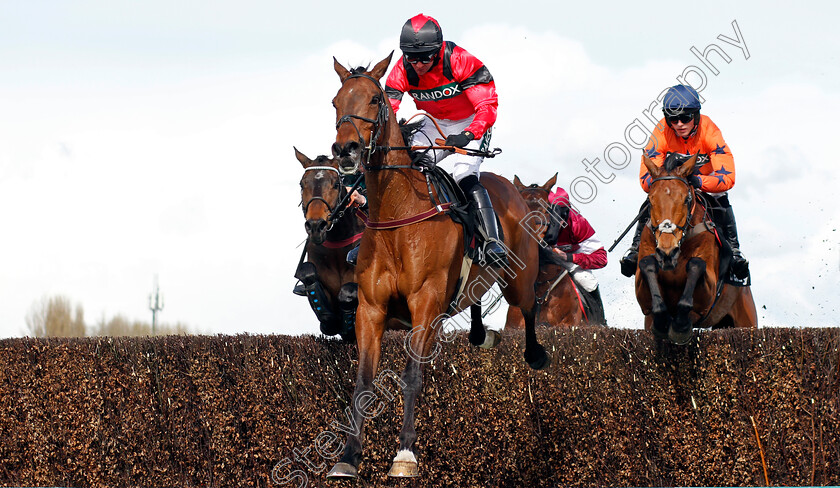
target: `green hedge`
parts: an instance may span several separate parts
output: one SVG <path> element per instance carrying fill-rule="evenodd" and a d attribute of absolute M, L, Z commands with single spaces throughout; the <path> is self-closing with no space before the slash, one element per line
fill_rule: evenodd
<path fill-rule="evenodd" d="M 397 448 L 402 409 L 401 396 L 388 400 L 388 390 L 396 392 L 395 381 L 385 376 L 378 400 L 385 410 L 367 423 L 364 459 L 359 486 L 539 486 L 764 485 L 765 473 L 774 485 L 840 484 L 840 329 L 768 329 L 705 332 L 694 346 L 657 346 L 647 333 L 636 330 L 578 328 L 540 331 L 540 338 L 554 360 L 547 371 L 532 372 L 523 361 L 523 334 L 507 331 L 499 348 L 490 352 L 472 348 L 463 334 L 443 346 L 427 371 L 417 414 L 417 450 L 422 477 L 408 482 L 389 479 L 385 474 Z M 176 336 L 152 338 L 14 339 L 0 341 L 0 483 L 7 485 L 115 486 L 278 486 L 271 478 L 293 481 L 285 486 L 350 486 L 345 482 L 325 482 L 324 473 L 333 463 L 323 457 L 344 441 L 329 443 L 348 403 L 355 381 L 357 348 L 318 337 L 244 336 Z M 400 372 L 404 365 L 403 334 L 386 335 L 381 369 Z M 295 450 L 309 461 L 295 461 Z"/>

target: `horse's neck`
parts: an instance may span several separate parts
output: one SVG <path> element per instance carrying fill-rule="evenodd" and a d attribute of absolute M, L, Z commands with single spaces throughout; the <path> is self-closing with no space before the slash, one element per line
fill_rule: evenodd
<path fill-rule="evenodd" d="M 426 184 L 425 176 L 417 170 L 408 168 L 398 169 L 379 169 L 366 172 L 365 177 L 370 217 L 372 221 L 391 220 L 405 218 L 429 209 L 431 205 Z M 376 154 L 372 166 L 388 166 L 392 165 L 407 166 L 411 164 L 411 159 L 407 150 L 393 150 Z M 398 129 L 393 127 L 389 132 L 389 146 L 402 146 L 404 143 Z"/>

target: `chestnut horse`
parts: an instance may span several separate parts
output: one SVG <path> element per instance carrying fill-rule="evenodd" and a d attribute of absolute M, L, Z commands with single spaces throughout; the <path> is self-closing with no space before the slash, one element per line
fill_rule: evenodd
<path fill-rule="evenodd" d="M 435 344 L 443 319 L 469 306 L 475 318 L 475 303 L 497 280 L 508 303 L 521 308 L 526 320 L 525 359 L 533 369 L 548 367 L 549 357 L 537 339 L 534 326 L 538 308 L 534 287 L 538 269 L 538 245 L 519 224 L 529 211 L 527 205 L 509 181 L 492 173 L 482 173 L 479 180 L 488 190 L 502 226 L 510 265 L 499 269 L 471 266 L 465 287 L 459 286 L 465 248 L 462 228 L 432 202 L 433 190 L 427 185 L 426 174 L 412 163 L 391 105 L 379 82 L 389 65 L 392 53 L 369 70 L 360 67 L 349 71 L 334 59 L 334 67 L 342 84 L 335 98 L 337 138 L 332 150 L 341 167 L 364 167 L 370 221 L 362 239 L 356 270 L 359 287 L 356 329 L 358 352 L 358 373 L 351 407 L 353 431 L 349 432 L 343 455 L 327 477 L 356 477 L 361 460 L 365 418 L 370 416 L 371 399 L 376 397 L 373 381 L 378 369 L 386 318 L 395 315 L 409 317 L 412 328 L 405 338 L 408 360 L 402 375 L 404 410 L 398 453 L 388 474 L 397 477 L 419 476 L 415 452 L 415 406 L 422 389 L 423 364 L 433 359 L 441 344 Z M 469 337 L 472 344 L 479 345 L 489 336 L 479 321 L 473 320 Z M 459 287 L 467 292 L 454 298 Z"/>
<path fill-rule="evenodd" d="M 648 194 L 650 205 L 650 221 L 643 231 L 639 254 L 639 264 L 635 279 L 636 297 L 645 316 L 645 328 L 661 339 L 668 338 L 676 344 L 686 344 L 691 340 L 694 328 L 757 327 L 757 315 L 750 286 L 733 286 L 720 280 L 719 272 L 721 253 L 713 226 L 709 219 L 710 213 L 699 191 L 692 187 L 687 178 L 692 175 L 697 154 L 678 166 L 680 160 L 669 157 L 661 168 L 644 155 L 644 162 L 652 179 Z"/>
<path fill-rule="evenodd" d="M 308 237 L 304 252 L 310 260 L 304 262 L 302 257 L 295 275 L 303 283 L 307 298 L 320 323 L 320 331 L 326 335 L 340 334 L 345 341 L 354 340 L 354 318 L 357 300 L 354 267 L 346 262 L 346 254 L 361 238 L 365 226 L 352 209 L 344 208 L 344 213 L 339 207 L 346 196 L 346 188 L 342 185 L 336 160 L 325 156 L 319 156 L 313 161 L 295 148 L 295 154 L 305 170 L 300 181 L 301 191 L 301 204 L 306 221 L 305 226 Z"/>
<path fill-rule="evenodd" d="M 551 247 L 545 247 L 540 252 L 540 270 L 536 285 L 537 296 L 541 303 L 540 313 L 537 319 L 537 325 L 564 327 L 576 326 L 585 323 L 586 319 L 571 276 L 563 267 L 551 261 Z M 513 183 L 524 199 L 535 218 L 528 221 L 536 224 L 530 228 L 536 238 L 542 239 L 548 222 L 550 205 L 548 198 L 557 180 L 557 173 L 542 186 L 536 184 L 524 185 L 516 175 Z M 521 329 L 525 325 L 519 310 L 509 307 L 504 328 Z"/>

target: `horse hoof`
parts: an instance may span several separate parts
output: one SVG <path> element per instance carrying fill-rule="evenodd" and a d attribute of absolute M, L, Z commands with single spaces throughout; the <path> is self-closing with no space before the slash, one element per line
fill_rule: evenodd
<path fill-rule="evenodd" d="M 483 343 L 477 346 L 484 349 L 491 349 L 496 347 L 501 341 L 501 335 L 497 331 L 493 330 L 486 330 L 485 333 L 485 339 Z"/>
<path fill-rule="evenodd" d="M 668 337 L 674 344 L 681 345 L 686 345 L 692 341 L 693 335 L 693 328 L 689 328 L 684 331 L 676 331 L 672 326 L 668 333 Z"/>
<path fill-rule="evenodd" d="M 668 330 L 663 330 L 654 324 L 651 328 L 651 332 L 653 336 L 656 340 L 664 340 L 668 338 L 669 336 Z"/>
<path fill-rule="evenodd" d="M 536 360 L 532 361 L 528 361 L 526 356 L 526 360 L 531 368 L 535 370 L 540 370 L 547 369 L 551 362 L 549 355 L 545 351 L 545 350 L 541 348 L 542 354 Z"/>
<path fill-rule="evenodd" d="M 393 477 L 399 477 L 403 478 L 408 477 L 419 477 L 418 463 L 411 461 L 394 461 L 388 473 L 388 476 Z"/>
<path fill-rule="evenodd" d="M 348 463 L 342 462 L 338 462 L 330 471 L 327 475 L 327 478 L 331 479 L 348 478 L 355 478 L 358 476 L 358 472 L 357 468 Z"/>

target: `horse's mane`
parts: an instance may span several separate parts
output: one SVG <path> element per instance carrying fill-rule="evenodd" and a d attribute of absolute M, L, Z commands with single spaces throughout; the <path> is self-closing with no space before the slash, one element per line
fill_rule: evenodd
<path fill-rule="evenodd" d="M 369 68 L 369 66 L 357 66 L 359 67 L 352 68 L 350 71 L 351 75 L 354 75 L 363 74 L 367 72 Z"/>
<path fill-rule="evenodd" d="M 323 166 L 328 165 L 330 164 L 327 164 L 332 162 L 332 158 L 330 156 L 324 155 L 320 155 L 315 158 L 314 162 L 318 164 L 316 165 Z"/>
<path fill-rule="evenodd" d="M 663 164 L 664 169 L 669 172 L 674 171 L 694 155 L 688 154 L 682 154 L 674 152 L 670 152 L 666 154 L 666 158 Z M 703 155 L 698 155 L 698 158 L 695 164 L 695 168 L 698 168 L 708 162 L 708 157 Z"/>
<path fill-rule="evenodd" d="M 673 171 L 686 161 L 686 159 L 681 157 L 678 153 L 671 152 L 666 155 L 666 158 L 663 164 L 664 169 L 669 172 Z"/>
<path fill-rule="evenodd" d="M 415 122 L 406 122 L 405 118 L 399 120 L 399 127 L 405 145 L 410 147 L 413 134 L 419 130 L 422 125 L 422 119 Z M 409 155 L 413 161 L 418 160 L 418 151 L 409 150 Z"/>

